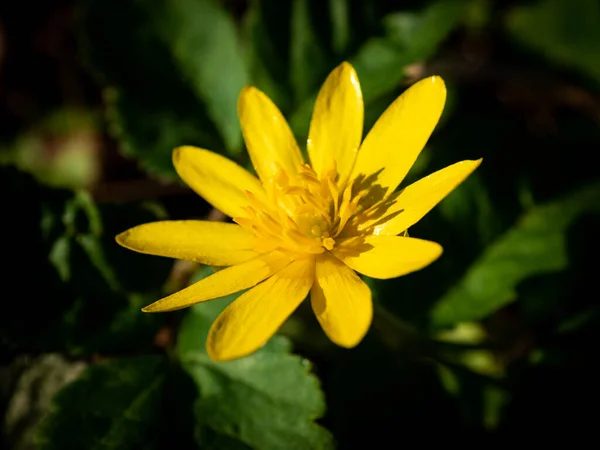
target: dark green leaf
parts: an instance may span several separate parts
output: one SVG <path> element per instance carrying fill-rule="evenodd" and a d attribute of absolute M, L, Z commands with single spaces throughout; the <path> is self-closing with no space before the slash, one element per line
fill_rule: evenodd
<path fill-rule="evenodd" d="M 197 384 L 200 394 L 195 410 L 198 423 L 198 439 L 203 448 L 244 448 L 277 449 L 286 448 L 305 449 L 323 449 L 332 447 L 332 439 L 327 431 L 313 422 L 324 413 L 325 405 L 318 381 L 309 371 L 311 366 L 299 357 L 290 354 L 290 343 L 283 337 L 274 337 L 259 351 L 245 358 L 225 363 L 216 363 L 210 360 L 205 351 L 206 337 L 211 324 L 223 307 L 236 297 L 236 295 L 197 305 L 190 310 L 182 325 L 178 341 L 178 353 L 184 367 Z"/>
<path fill-rule="evenodd" d="M 331 18 L 332 36 L 332 47 L 336 54 L 343 54 L 348 46 L 350 39 L 350 21 L 349 0 L 329 0 L 329 6 Z"/>
<path fill-rule="evenodd" d="M 430 4 L 420 12 L 399 12 L 388 15 L 382 20 L 387 31 L 386 38 L 374 38 L 366 42 L 351 60 L 355 66 L 360 79 L 364 95 L 367 101 L 373 101 L 378 97 L 398 88 L 405 75 L 403 70 L 410 64 L 430 58 L 450 32 L 454 30 L 459 24 L 464 11 L 463 2 L 459 0 L 442 0 Z"/>
<path fill-rule="evenodd" d="M 460 24 L 464 10 L 463 3 L 459 0 L 443 0 L 431 4 L 421 11 L 414 13 L 393 13 L 382 19 L 387 32 L 386 37 L 374 37 L 367 40 L 349 60 L 356 69 L 360 82 L 368 114 L 371 105 L 384 97 L 388 105 L 394 98 L 387 100 L 385 96 L 400 90 L 405 76 L 405 69 L 408 65 L 430 58 L 450 32 Z M 317 91 L 300 103 L 289 119 L 294 132 L 301 142 L 306 139 Z M 378 114 L 384 111 L 378 106 Z"/>
<path fill-rule="evenodd" d="M 119 247 L 114 240 L 115 235 L 127 228 L 157 218 L 156 210 L 142 206 L 122 205 L 107 205 L 98 207 L 85 192 L 74 193 L 67 191 L 40 187 L 31 177 L 8 168 L 2 168 L 3 193 L 19 192 L 19 196 L 7 195 L 2 197 L 0 205 L 8 217 L 17 217 L 21 220 L 8 221 L 7 235 L 11 237 L 5 246 L 5 255 L 11 262 L 5 274 L 17 288 L 12 295 L 6 297 L 4 308 L 9 313 L 1 315 L 0 340 L 5 347 L 15 351 L 66 351 L 72 354 L 85 354 L 98 351 L 121 352 L 152 345 L 151 340 L 162 320 L 161 316 L 142 314 L 139 309 L 159 296 L 171 266 L 171 261 L 138 254 Z"/>
<path fill-rule="evenodd" d="M 141 313 L 140 309 L 160 295 L 162 287 L 168 275 L 172 262 L 167 259 L 138 254 L 119 247 L 114 240 L 114 236 L 125 229 L 157 218 L 155 210 L 127 205 L 108 205 L 97 208 L 86 194 L 80 193 L 67 206 L 65 216 L 66 231 L 62 238 L 67 240 L 66 250 L 62 255 L 61 265 L 68 267 L 70 276 L 64 280 L 74 303 L 64 318 L 62 329 L 68 350 L 74 354 L 84 354 L 95 351 L 107 352 L 128 351 L 149 345 L 153 336 L 164 318 L 159 315 L 149 315 Z"/>
<path fill-rule="evenodd" d="M 285 113 L 289 110 L 291 103 L 291 88 L 289 84 L 289 52 L 290 32 L 289 23 L 291 19 L 291 2 L 283 2 L 276 0 L 253 0 L 245 18 L 244 26 L 246 50 L 248 54 L 249 67 L 252 83 L 268 95 L 271 100 Z"/>
<path fill-rule="evenodd" d="M 441 0 L 431 3 L 420 12 L 401 12 L 393 13 L 385 17 L 383 21 L 387 32 L 386 34 L 390 41 L 406 51 L 416 60 L 422 60 L 431 57 L 446 37 L 455 29 L 462 19 L 465 11 L 465 2 L 461 0 Z"/>
<path fill-rule="evenodd" d="M 20 355 L 2 367 L 2 398 L 4 409 L 3 431 L 2 448 L 9 448 L 13 450 L 25 450 L 37 448 L 34 444 L 35 435 L 40 424 L 45 417 L 57 392 L 80 376 L 88 365 L 82 361 L 71 361 L 56 353 L 38 355 Z"/>
<path fill-rule="evenodd" d="M 600 82 L 600 7 L 600 3 L 596 0 L 576 0 L 572 1 L 554 0 L 543 0 L 535 4 L 516 7 L 507 18 L 507 29 L 517 41 L 535 51 L 539 52 L 548 59 L 560 65 L 578 70 L 585 75 Z"/>
<path fill-rule="evenodd" d="M 136 158 L 146 171 L 153 174 L 178 179 L 172 163 L 172 152 L 175 147 L 182 145 L 193 145 L 217 151 L 223 150 L 223 145 L 213 125 L 207 117 L 201 104 L 194 100 L 193 94 L 185 89 L 181 89 L 172 82 L 168 82 L 169 90 L 172 95 L 170 99 L 148 96 L 137 97 L 130 88 L 110 88 L 105 91 L 106 114 L 110 132 L 119 142 L 122 152 L 132 158 Z"/>
<path fill-rule="evenodd" d="M 87 61 L 96 71 L 100 79 L 114 88 L 107 92 L 108 116 L 113 133 L 120 139 L 128 155 L 137 157 L 145 168 L 156 173 L 170 176 L 174 175 L 171 159 L 172 148 L 181 145 L 194 145 L 235 154 L 241 150 L 241 137 L 237 115 L 237 98 L 241 89 L 249 81 L 246 64 L 238 47 L 237 32 L 230 16 L 213 0 L 180 0 L 155 4 L 90 0 L 82 17 L 82 43 Z M 111 33 L 106 33 L 106 23 L 111 23 Z"/>
<path fill-rule="evenodd" d="M 357 72 L 361 84 L 361 88 L 366 102 L 370 102 L 374 100 L 378 97 L 391 91 L 399 89 L 400 85 L 405 76 L 404 68 L 414 61 L 413 57 L 407 52 L 400 49 L 388 39 L 384 38 L 372 38 L 366 42 L 350 60 Z"/>
<path fill-rule="evenodd" d="M 393 440 L 401 439 L 407 442 L 428 442 L 427 430 L 434 430 L 446 439 L 456 439 L 460 434 L 460 418 L 455 401 L 444 390 L 431 364 L 426 362 L 399 355 L 382 346 L 378 326 L 375 333 L 369 333 L 358 347 L 349 351 L 339 350 L 322 361 L 319 368 L 327 367 L 327 377 L 323 379 L 328 401 L 328 416 L 331 428 L 341 448 L 388 448 Z"/>
<path fill-rule="evenodd" d="M 184 79 L 188 81 L 195 92 L 206 104 L 209 115 L 219 130 L 230 153 L 238 153 L 241 149 L 241 136 L 237 114 L 237 99 L 242 88 L 249 82 L 248 71 L 239 46 L 236 27 L 232 19 L 216 0 L 173 0 L 163 3 L 161 7 L 149 6 L 153 23 L 159 33 L 161 40 L 167 44 Z"/>
<path fill-rule="evenodd" d="M 326 49 L 318 34 L 316 26 L 321 16 L 312 10 L 320 3 L 307 0 L 294 0 L 292 13 L 291 32 L 290 75 L 295 94 L 296 103 L 303 101 L 306 97 L 317 90 L 324 79 L 328 71 L 333 69 L 328 61 Z"/>
<path fill-rule="evenodd" d="M 92 366 L 85 371 L 78 379 L 58 393 L 54 399 L 50 413 L 41 425 L 37 435 L 38 448 L 43 449 L 89 448 L 100 449 L 148 449 L 156 447 L 156 431 L 153 422 L 160 410 L 163 384 L 165 379 L 165 364 L 160 356 L 144 356 L 127 359 L 120 359 Z"/>
<path fill-rule="evenodd" d="M 593 184 L 554 202 L 534 208 L 528 213 L 510 230 L 489 247 L 467 272 L 462 280 L 441 299 L 431 313 L 431 319 L 434 326 L 439 327 L 449 326 L 458 322 L 482 319 L 515 299 L 517 284 L 534 275 L 559 271 L 565 268 L 568 264 L 565 234 L 571 224 L 583 213 L 600 211 L 600 185 Z"/>

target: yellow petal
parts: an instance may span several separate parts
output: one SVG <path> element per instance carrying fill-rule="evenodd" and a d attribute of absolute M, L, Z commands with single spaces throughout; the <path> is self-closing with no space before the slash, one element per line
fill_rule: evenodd
<path fill-rule="evenodd" d="M 307 147 L 313 169 L 320 175 L 336 166 L 339 176 L 338 185 L 343 186 L 350 175 L 362 137 L 364 107 L 359 81 L 355 71 L 349 63 L 344 62 L 331 72 L 322 87 L 317 98 L 311 122 Z"/>
<path fill-rule="evenodd" d="M 374 226 L 372 234 L 397 235 L 416 223 L 470 175 L 480 164 L 482 159 L 473 161 L 467 160 L 454 164 L 436 172 L 410 185 L 401 191 L 396 201 L 385 214 L 394 216 L 389 221 Z"/>
<path fill-rule="evenodd" d="M 187 220 L 189 221 L 162 221 L 144 224 L 132 228 L 118 235 L 115 240 L 122 246 L 137 252 L 198 262 L 203 264 L 219 266 L 227 266 L 239 264 L 254 258 L 259 255 L 251 249 L 254 239 L 253 235 L 238 225 L 219 222 Z"/>
<path fill-rule="evenodd" d="M 229 360 L 245 356 L 261 347 L 277 330 L 308 294 L 314 278 L 314 258 L 296 260 L 275 275 L 242 295 L 224 310 L 215 321 L 210 329 L 207 341 L 207 350 L 210 357 L 218 361 Z"/>
<path fill-rule="evenodd" d="M 248 204 L 247 198 L 244 191 L 249 191 L 262 198 L 265 193 L 258 179 L 236 163 L 220 155 L 210 151 L 189 146 L 176 148 L 173 152 L 173 163 L 179 175 L 185 182 L 189 186 L 213 206 L 230 217 L 243 217 L 247 215 L 243 208 Z"/>
<path fill-rule="evenodd" d="M 269 254 L 265 254 L 244 263 L 226 268 L 184 289 L 143 308 L 143 312 L 160 312 L 171 311 L 184 308 L 200 302 L 221 297 L 252 287 L 278 272 L 290 262 L 289 258 L 280 252 L 274 252 Z"/>
<path fill-rule="evenodd" d="M 343 347 L 350 348 L 356 346 L 362 339 L 368 330 L 372 320 L 373 310 L 371 292 L 368 286 L 357 276 L 355 272 L 328 252 L 318 256 L 316 261 L 315 282 L 311 291 L 311 304 L 318 320 L 328 337 L 335 343 Z"/>
<path fill-rule="evenodd" d="M 442 254 L 442 247 L 434 242 L 413 238 L 397 236 L 371 236 L 364 236 L 364 241 L 358 245 L 355 244 L 356 239 L 349 239 L 342 241 L 334 248 L 333 253 L 347 265 L 358 272 L 373 278 L 386 279 L 398 277 L 421 269 L 436 260 Z"/>
<path fill-rule="evenodd" d="M 446 95 L 446 89 L 443 81 L 440 77 L 432 76 L 415 84 L 408 89 L 390 105 L 378 120 L 368 134 L 360 148 L 352 174 L 352 178 L 365 177 L 376 174 L 377 178 L 375 182 L 388 190 L 388 195 L 396 188 L 408 172 L 426 143 L 438 121 L 444 106 Z"/>
<path fill-rule="evenodd" d="M 254 167 L 261 180 L 265 183 L 272 178 L 278 170 L 283 170 L 289 173 L 297 173 L 299 165 L 303 163 L 303 159 L 297 143 L 287 122 L 279 110 L 266 95 L 254 87 L 248 86 L 240 94 L 238 105 L 238 111 L 242 130 L 245 142 Z"/>

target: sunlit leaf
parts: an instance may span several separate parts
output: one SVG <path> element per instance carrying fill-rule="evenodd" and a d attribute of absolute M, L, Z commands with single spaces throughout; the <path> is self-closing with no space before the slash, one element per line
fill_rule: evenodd
<path fill-rule="evenodd" d="M 300 357 L 290 354 L 290 343 L 283 337 L 272 338 L 261 350 L 245 358 L 223 363 L 216 363 L 210 360 L 205 350 L 206 337 L 211 324 L 223 307 L 234 299 L 235 295 L 194 306 L 185 318 L 178 339 L 178 354 L 185 369 L 197 384 L 200 394 L 195 408 L 199 445 L 214 448 L 249 448 L 272 449 L 290 448 L 323 449 L 332 448 L 332 438 L 328 432 L 313 421 L 323 414 L 325 405 L 318 381 L 309 371 L 311 366 Z"/>
<path fill-rule="evenodd" d="M 438 302 L 431 314 L 432 324 L 437 327 L 449 326 L 458 322 L 477 320 L 481 319 L 516 299 L 516 288 L 520 282 L 534 275 L 555 272 L 565 269 L 568 263 L 565 234 L 571 224 L 584 212 L 600 212 L 600 185 L 593 184 L 558 200 L 535 208 L 520 219 L 516 225 L 485 250 L 483 254 L 468 270 L 463 279 Z"/>

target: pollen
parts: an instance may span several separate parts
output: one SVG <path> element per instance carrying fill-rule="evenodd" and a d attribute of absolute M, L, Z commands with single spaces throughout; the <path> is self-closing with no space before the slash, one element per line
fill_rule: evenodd
<path fill-rule="evenodd" d="M 353 196 L 351 183 L 341 189 L 336 180 L 337 173 L 334 167 L 319 176 L 308 164 L 301 164 L 293 175 L 278 168 L 277 174 L 266 187 L 266 200 L 261 200 L 250 192 L 245 192 L 249 203 L 245 208 L 246 217 L 235 217 L 234 221 L 255 235 L 254 249 L 262 253 L 279 249 L 290 251 L 298 256 L 322 253 L 333 249 L 336 244 L 336 239 L 342 232 L 345 226 L 357 211 L 357 205 L 360 200 L 360 194 Z"/>

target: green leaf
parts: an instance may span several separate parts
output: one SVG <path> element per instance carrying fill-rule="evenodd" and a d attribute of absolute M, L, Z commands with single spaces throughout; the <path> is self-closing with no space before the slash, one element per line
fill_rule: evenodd
<path fill-rule="evenodd" d="M 348 46 L 350 41 L 350 15 L 349 0 L 329 0 L 329 8 L 331 17 L 332 39 L 332 47 L 336 54 L 343 54 Z"/>
<path fill-rule="evenodd" d="M 172 163 L 172 152 L 175 147 L 182 145 L 192 145 L 222 152 L 224 145 L 206 114 L 203 107 L 189 90 L 177 88 L 176 84 L 169 83 L 172 98 L 164 99 L 150 95 L 138 97 L 129 88 L 109 88 L 105 90 L 106 115 L 110 134 L 119 141 L 120 149 L 126 156 L 137 159 L 144 170 L 151 174 L 174 179 L 179 179 Z"/>
<path fill-rule="evenodd" d="M 400 49 L 388 39 L 384 38 L 372 38 L 366 42 L 350 60 L 357 72 L 361 85 L 362 92 L 366 102 L 370 102 L 383 95 L 389 92 L 400 88 L 400 84 L 405 76 L 404 68 L 415 60 L 410 54 Z"/>
<path fill-rule="evenodd" d="M 290 109 L 291 101 L 289 78 L 289 52 L 290 32 L 289 23 L 291 19 L 291 2 L 283 2 L 276 0 L 255 0 L 251 2 L 245 18 L 243 30 L 250 75 L 253 84 L 264 92 L 284 113 Z"/>
<path fill-rule="evenodd" d="M 119 359 L 96 365 L 90 367 L 75 381 L 61 390 L 55 397 L 50 413 L 39 428 L 36 441 L 40 450 L 73 448 L 108 449 L 148 449 L 156 447 L 155 437 L 156 431 L 153 423 L 160 410 L 163 384 L 165 379 L 165 362 L 160 356 L 143 356 L 126 359 Z"/>
<path fill-rule="evenodd" d="M 507 17 L 507 29 L 514 39 L 532 50 L 539 52 L 545 57 L 556 64 L 577 70 L 583 74 L 596 80 L 600 81 L 600 11 L 600 3 L 595 0 L 576 0 L 567 2 L 562 0 L 543 0 L 535 4 L 515 7 Z"/>
<path fill-rule="evenodd" d="M 162 3 L 161 7 L 151 7 L 153 22 L 157 29 L 161 38 L 171 50 L 175 61 L 183 76 L 190 84 L 199 97 L 205 102 L 209 115 L 219 130 L 230 153 L 235 154 L 241 150 L 241 134 L 237 114 L 237 102 L 240 91 L 249 81 L 248 70 L 239 45 L 236 27 L 231 17 L 216 0 L 171 0 Z"/>
<path fill-rule="evenodd" d="M 431 4 L 422 10 L 414 13 L 398 12 L 384 17 L 383 24 L 387 32 L 385 37 L 373 37 L 367 40 L 349 60 L 356 70 L 359 78 L 367 112 L 374 103 L 384 99 L 388 105 L 392 100 L 385 97 L 400 90 L 405 76 L 405 68 L 414 63 L 430 58 L 450 32 L 458 27 L 463 17 L 464 3 L 459 0 L 442 0 Z M 316 97 L 316 89 L 312 94 L 302 101 L 290 117 L 290 124 L 301 143 L 308 135 L 310 120 Z M 378 114 L 382 112 L 382 108 L 376 107 Z"/>
<path fill-rule="evenodd" d="M 0 341 L 5 348 L 15 352 L 36 352 L 65 351 L 75 356 L 99 351 L 113 353 L 149 347 L 155 334 L 163 319 L 158 315 L 149 315 L 139 312 L 140 308 L 160 296 L 163 284 L 168 276 L 172 262 L 167 259 L 138 254 L 119 247 L 114 240 L 115 235 L 132 226 L 158 218 L 156 210 L 146 205 L 96 205 L 88 194 L 83 191 L 75 193 L 65 190 L 45 188 L 36 183 L 34 179 L 11 168 L 1 167 L 0 176 L 5 184 L 2 191 L 8 193 L 19 192 L 19 196 L 4 194 L 0 200 L 0 207 L 9 219 L 6 231 L 10 237 L 4 247 L 4 255 L 11 263 L 4 274 L 16 289 L 4 298 L 4 306 L 12 313 L 0 315 Z"/>
<path fill-rule="evenodd" d="M 326 430 L 313 422 L 324 413 L 325 405 L 318 381 L 309 371 L 310 365 L 298 356 L 291 355 L 289 341 L 282 337 L 273 337 L 260 351 L 242 359 L 218 364 L 210 360 L 205 351 L 205 341 L 211 324 L 223 307 L 238 296 L 234 295 L 194 306 L 185 318 L 180 331 L 177 350 L 183 366 L 197 384 L 200 394 L 195 410 L 197 420 L 198 442 L 204 448 L 244 448 L 277 449 L 285 448 L 310 449 L 320 449 L 333 448 L 332 438 Z"/>
<path fill-rule="evenodd" d="M 241 136 L 237 114 L 237 96 L 248 80 L 248 72 L 238 40 L 236 28 L 228 13 L 213 0 L 194 1 L 190 0 L 163 1 L 152 5 L 142 2 L 127 2 L 89 0 L 80 21 L 82 33 L 81 46 L 87 61 L 101 81 L 113 88 L 107 91 L 108 117 L 113 134 L 122 141 L 124 151 L 129 155 L 138 158 L 145 169 L 161 175 L 175 176 L 170 157 L 173 148 L 180 145 L 195 145 L 235 155 L 241 150 Z M 106 33 L 106 23 L 111 23 L 111 33 Z"/>
<path fill-rule="evenodd" d="M 171 260 L 138 254 L 119 247 L 114 241 L 114 236 L 125 229 L 158 218 L 154 209 L 129 205 L 108 205 L 97 207 L 86 193 L 78 193 L 67 205 L 63 217 L 65 229 L 60 246 L 62 259 L 53 259 L 63 267 L 68 267 L 68 277 L 63 279 L 74 304 L 64 316 L 61 328 L 68 351 L 73 354 L 85 354 L 99 351 L 104 352 L 129 351 L 150 345 L 153 337 L 165 317 L 142 314 L 139 309 L 160 295 L 172 264 Z"/>
<path fill-rule="evenodd" d="M 290 70 L 291 82 L 295 92 L 295 98 L 297 103 L 304 100 L 308 96 L 319 88 L 329 70 L 333 69 L 330 64 L 324 43 L 320 39 L 316 26 L 321 15 L 312 10 L 319 4 L 308 0 L 294 0 L 292 12 L 291 33 Z"/>
<path fill-rule="evenodd" d="M 52 245 L 62 234 L 61 214 L 72 193 L 61 189 L 44 189 L 32 177 L 11 167 L 0 167 L 0 178 L 2 185 L 0 192 L 0 208 L 4 217 L 3 230 L 6 237 L 3 247 L 3 255 L 9 263 L 3 270 L 3 279 L 7 280 L 7 288 L 13 287 L 10 293 L 5 293 L 2 299 L 3 309 L 11 313 L 0 314 L 0 343 L 5 351 L 32 350 L 41 347 L 45 349 L 49 337 L 56 339 L 52 324 L 60 323 L 61 313 L 72 304 L 67 289 L 61 281 L 60 275 L 48 261 L 48 256 Z"/>
<path fill-rule="evenodd" d="M 405 75 L 404 70 L 406 66 L 432 57 L 448 35 L 459 25 L 464 13 L 464 3 L 460 0 L 442 0 L 430 4 L 419 12 L 397 12 L 384 17 L 383 24 L 386 30 L 386 38 L 372 38 L 365 43 L 351 60 L 355 67 L 359 76 L 364 95 L 367 101 L 373 101 L 378 97 L 398 88 Z"/>
<path fill-rule="evenodd" d="M 411 55 L 415 60 L 428 58 L 432 56 L 443 41 L 459 24 L 465 12 L 465 2 L 461 0 L 442 0 L 431 3 L 420 12 L 396 12 L 384 17 L 383 22 L 388 39 Z"/>
<path fill-rule="evenodd" d="M 529 277 L 540 274 L 556 272 L 565 269 L 568 263 L 565 235 L 570 225 L 581 215 L 588 212 L 600 213 L 600 184 L 593 184 L 558 200 L 532 209 L 511 229 L 490 246 L 470 268 L 461 281 L 442 298 L 431 313 L 431 321 L 435 327 L 444 327 L 460 322 L 482 319 L 515 299 L 517 285 Z"/>

